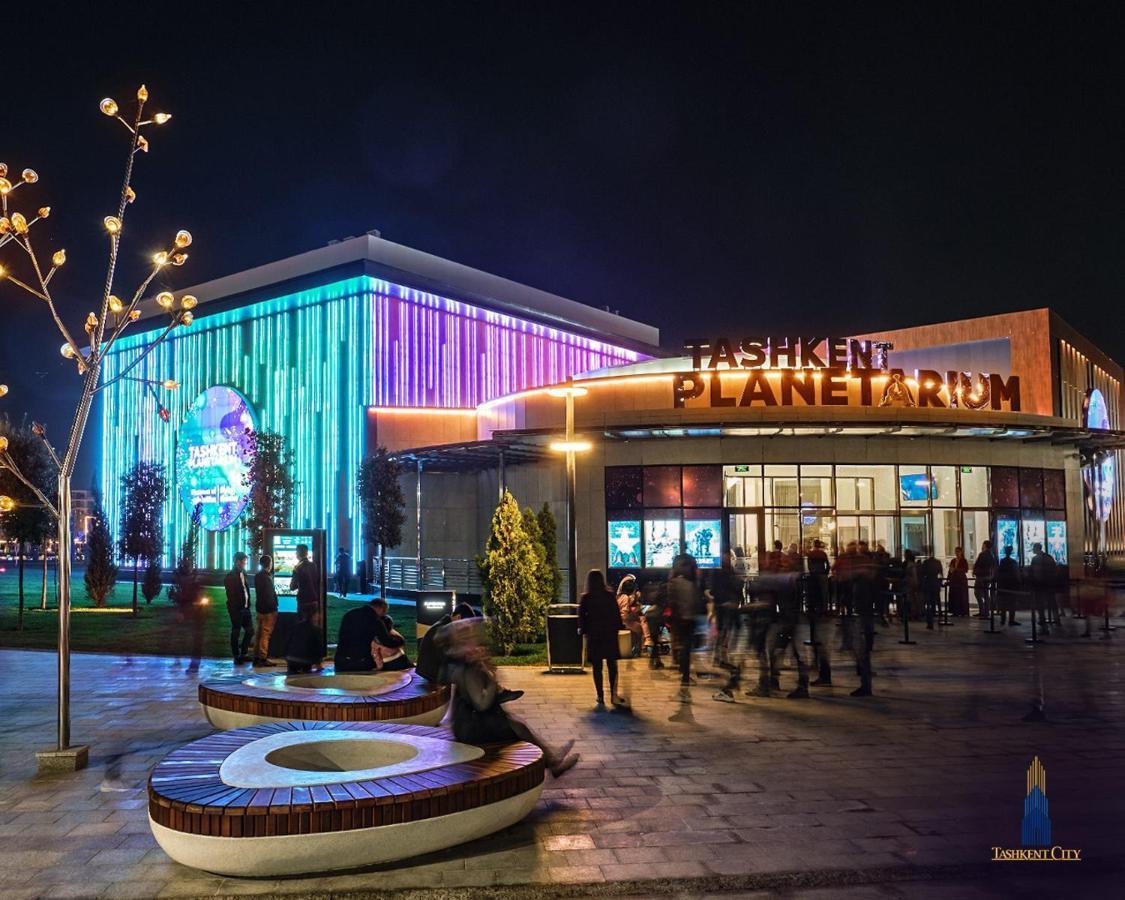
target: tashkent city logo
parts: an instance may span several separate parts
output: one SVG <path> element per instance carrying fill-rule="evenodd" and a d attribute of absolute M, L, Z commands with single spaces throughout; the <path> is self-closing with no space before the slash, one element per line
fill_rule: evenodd
<path fill-rule="evenodd" d="M 1081 850 L 1064 848 L 1053 844 L 1046 788 L 1046 772 L 1037 755 L 1027 769 L 1026 788 L 1021 826 L 1021 849 L 1012 848 L 992 847 L 992 861 L 1081 861 Z"/>

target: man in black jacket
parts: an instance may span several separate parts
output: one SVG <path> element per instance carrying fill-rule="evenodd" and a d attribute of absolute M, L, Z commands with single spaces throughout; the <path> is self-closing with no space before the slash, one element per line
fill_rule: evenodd
<path fill-rule="evenodd" d="M 272 557 L 265 555 L 260 558 L 260 566 L 254 578 L 255 610 L 257 617 L 253 663 L 254 666 L 269 666 L 269 646 L 270 638 L 276 624 L 278 611 L 278 602 L 272 574 Z"/>
<path fill-rule="evenodd" d="M 321 616 L 321 599 L 319 571 L 316 564 L 309 559 L 309 547 L 304 544 L 298 544 L 295 549 L 298 562 L 294 567 L 289 588 L 296 592 L 298 618 L 310 623 L 318 629 L 322 627 Z"/>
<path fill-rule="evenodd" d="M 253 631 L 253 625 L 250 607 L 250 592 L 245 571 L 247 556 L 244 552 L 237 552 L 233 559 L 233 569 L 224 577 L 224 586 L 226 594 L 226 602 L 231 624 L 230 641 L 232 656 L 236 665 L 247 662 L 247 653 Z M 240 631 L 242 633 L 240 645 L 239 638 Z"/>
<path fill-rule="evenodd" d="M 469 604 L 462 602 L 457 605 L 452 614 L 445 616 L 427 630 L 419 642 L 417 650 L 416 672 L 421 676 L 431 681 L 437 681 L 443 660 L 443 656 L 435 640 L 438 630 L 452 622 L 476 617 L 476 613 Z"/>
<path fill-rule="evenodd" d="M 387 609 L 386 601 L 377 597 L 369 603 L 348 611 L 341 620 L 335 657 L 335 668 L 337 672 L 369 671 L 376 668 L 372 647 L 373 642 L 393 653 L 404 646 L 406 640 L 395 631 L 388 629 L 385 620 Z M 411 663 L 404 653 L 383 667 L 390 670 L 408 669 Z"/>

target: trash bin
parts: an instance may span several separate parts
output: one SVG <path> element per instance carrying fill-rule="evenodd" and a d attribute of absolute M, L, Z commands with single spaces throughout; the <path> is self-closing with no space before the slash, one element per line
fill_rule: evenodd
<path fill-rule="evenodd" d="M 584 644 L 578 632 L 578 604 L 551 604 L 547 611 L 547 639 L 548 671 L 555 672 L 582 671 L 584 667 Z"/>

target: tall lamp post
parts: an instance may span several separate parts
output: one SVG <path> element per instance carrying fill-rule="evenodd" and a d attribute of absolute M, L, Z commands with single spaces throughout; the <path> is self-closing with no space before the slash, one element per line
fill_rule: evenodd
<path fill-rule="evenodd" d="M 568 594 L 570 603 L 577 603 L 578 594 L 577 589 L 577 529 L 575 505 L 576 483 L 576 454 L 591 450 L 592 444 L 587 440 L 578 439 L 575 434 L 574 423 L 574 402 L 576 397 L 584 396 L 588 393 L 586 388 L 569 383 L 565 386 L 549 389 L 549 396 L 565 398 L 565 434 L 564 439 L 550 443 L 551 450 L 565 454 L 568 552 Z"/>

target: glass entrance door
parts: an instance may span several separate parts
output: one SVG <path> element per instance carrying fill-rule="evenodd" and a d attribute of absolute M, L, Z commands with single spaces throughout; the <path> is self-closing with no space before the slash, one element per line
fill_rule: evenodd
<path fill-rule="evenodd" d="M 744 577 L 753 577 L 759 575 L 760 561 L 765 549 L 764 511 L 759 508 L 727 509 L 726 524 L 725 549 L 733 551 L 735 572 Z"/>

